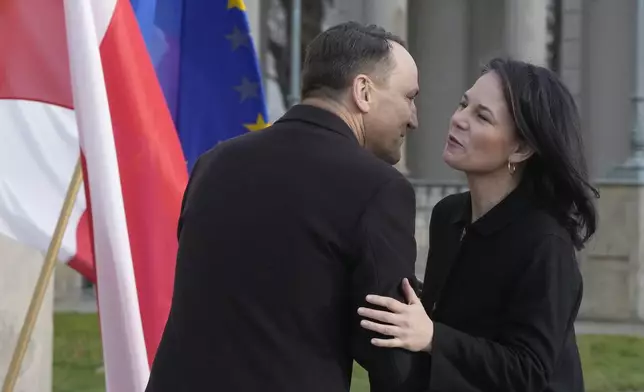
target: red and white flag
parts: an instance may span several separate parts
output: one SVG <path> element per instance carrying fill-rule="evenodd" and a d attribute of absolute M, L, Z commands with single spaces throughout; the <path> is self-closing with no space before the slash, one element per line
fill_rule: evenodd
<path fill-rule="evenodd" d="M 82 154 L 86 193 L 80 193 L 64 238 L 60 258 L 90 278 L 96 276 L 107 385 L 108 391 L 142 391 L 168 315 L 171 300 L 177 244 L 176 227 L 182 195 L 187 181 L 187 170 L 177 135 L 128 0 L 0 0 L 0 125 L 0 233 L 44 251 L 49 243 L 76 160 Z"/>

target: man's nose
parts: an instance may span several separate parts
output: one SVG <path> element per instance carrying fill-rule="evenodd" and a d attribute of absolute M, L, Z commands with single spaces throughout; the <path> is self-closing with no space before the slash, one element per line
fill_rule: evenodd
<path fill-rule="evenodd" d="M 408 130 L 414 130 L 418 128 L 418 120 L 416 111 L 413 111 L 410 119 L 407 126 Z"/>

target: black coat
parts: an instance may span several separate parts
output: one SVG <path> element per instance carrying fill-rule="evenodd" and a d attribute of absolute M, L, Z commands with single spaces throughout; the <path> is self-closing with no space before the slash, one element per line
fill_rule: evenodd
<path fill-rule="evenodd" d="M 449 196 L 435 206 L 430 225 L 430 249 L 424 283 L 423 304 L 435 323 L 435 333 L 432 353 L 424 358 L 426 368 L 430 373 L 430 391 L 542 392 L 580 392 L 584 390 L 581 366 L 575 337 L 574 324 L 582 297 L 582 280 L 570 236 L 556 220 L 541 207 L 528 185 L 522 185 L 488 213 L 471 225 L 470 193 Z"/>
<path fill-rule="evenodd" d="M 170 315 L 153 365 L 147 392 L 181 391 L 254 392 L 332 392 L 349 391 L 353 358 L 369 371 L 373 391 L 414 391 L 410 385 L 413 354 L 400 350 L 377 348 L 369 343 L 373 334 L 360 327 L 356 308 L 367 305 L 364 296 L 375 293 L 402 299 L 401 279 L 413 278 L 416 255 L 415 228 L 415 198 L 412 186 L 398 171 L 362 148 L 348 126 L 339 117 L 319 108 L 299 104 L 268 129 L 225 141 L 198 159 L 185 194 L 179 226 L 179 245 L 174 293 Z"/>

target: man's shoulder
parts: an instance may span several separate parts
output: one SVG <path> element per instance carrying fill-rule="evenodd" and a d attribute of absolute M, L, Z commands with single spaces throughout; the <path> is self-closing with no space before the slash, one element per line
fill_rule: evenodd
<path fill-rule="evenodd" d="M 197 163 L 202 163 L 203 166 L 207 166 L 206 162 L 211 162 L 219 157 L 223 154 L 236 153 L 239 149 L 249 145 L 249 143 L 253 143 L 253 139 L 255 139 L 259 133 L 249 133 L 251 132 L 217 142 L 214 146 L 207 150 L 199 156 Z"/>
<path fill-rule="evenodd" d="M 317 160 L 319 165 L 325 166 L 329 170 L 342 173 L 337 179 L 343 178 L 347 180 L 352 180 L 365 186 L 379 187 L 393 181 L 401 181 L 406 183 L 411 189 L 411 185 L 404 175 L 392 165 L 382 160 L 356 143 L 348 143 L 340 136 L 326 130 L 330 137 L 337 137 L 344 142 L 333 143 L 333 149 L 326 144 L 316 147 L 311 143 L 307 143 L 308 148 L 313 148 L 312 153 L 308 155 L 310 159 Z M 255 156 L 257 151 L 267 148 L 274 149 L 277 145 L 282 152 L 286 146 L 282 143 L 285 138 L 283 131 L 293 126 L 290 123 L 286 125 L 277 123 L 259 132 L 249 133 L 222 141 L 204 153 L 199 157 L 197 165 L 201 165 L 204 169 L 229 160 L 237 160 Z M 306 152 L 301 151 L 293 156 L 301 158 Z M 290 147 L 296 149 L 301 147 L 294 141 Z M 322 146 L 326 149 L 325 153 L 320 153 Z M 280 155 L 280 159 L 288 159 Z M 297 138 L 301 141 L 302 134 Z M 295 166 L 293 170 L 299 170 Z"/>
<path fill-rule="evenodd" d="M 411 185 L 404 174 L 394 166 L 375 156 L 374 154 L 363 148 L 359 148 L 356 152 L 350 159 L 354 160 L 355 175 L 363 178 L 368 177 L 374 179 L 377 183 L 384 184 L 393 181 L 401 181 L 408 184 L 411 188 Z"/>

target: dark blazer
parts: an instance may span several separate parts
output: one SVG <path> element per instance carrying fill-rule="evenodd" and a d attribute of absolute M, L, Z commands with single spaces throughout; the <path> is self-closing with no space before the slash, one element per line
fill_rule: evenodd
<path fill-rule="evenodd" d="M 411 374 L 413 354 L 400 350 L 377 348 L 369 343 L 374 335 L 359 326 L 358 306 L 368 305 L 363 298 L 371 292 L 402 299 L 401 279 L 413 278 L 416 255 L 415 228 L 415 196 L 411 184 L 394 168 L 362 148 L 346 123 L 328 111 L 300 104 L 287 112 L 284 117 L 265 130 L 225 141 L 198 159 L 184 197 L 179 227 L 179 245 L 174 292 L 170 315 L 151 372 L 147 392 L 181 391 L 262 392 L 348 392 L 354 358 L 369 372 L 373 391 L 413 391 Z"/>
<path fill-rule="evenodd" d="M 436 325 L 431 355 L 424 354 L 427 368 L 430 373 L 430 391 L 489 392 L 542 392 L 584 392 L 582 373 L 573 324 L 582 299 L 582 280 L 570 236 L 552 216 L 540 207 L 529 186 L 522 185 L 488 213 L 471 225 L 470 193 L 449 196 L 438 203 L 433 211 L 430 226 L 430 248 L 424 282 L 422 302 Z"/>

